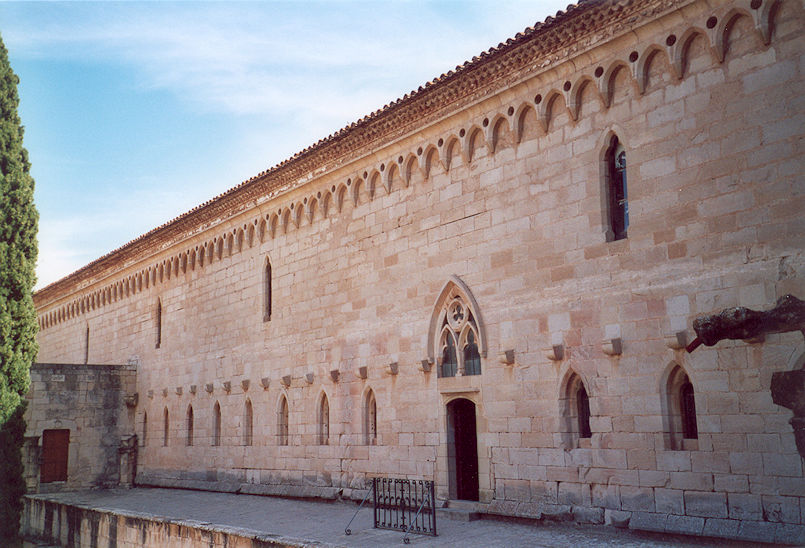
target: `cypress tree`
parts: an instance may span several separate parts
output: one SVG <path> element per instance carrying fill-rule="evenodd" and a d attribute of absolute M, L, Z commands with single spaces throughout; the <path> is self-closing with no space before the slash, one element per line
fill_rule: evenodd
<path fill-rule="evenodd" d="M 19 100 L 17 89 L 19 79 L 10 67 L 7 51 L 0 36 L 0 447 L 0 538 L 12 538 L 17 535 L 21 511 L 21 497 L 25 491 L 21 450 L 25 428 L 23 416 L 26 395 L 30 382 L 30 369 L 38 350 L 36 339 L 38 328 L 32 294 L 35 278 L 38 214 L 33 203 L 34 185 L 26 150 L 22 147 L 23 129 L 17 111 Z"/>

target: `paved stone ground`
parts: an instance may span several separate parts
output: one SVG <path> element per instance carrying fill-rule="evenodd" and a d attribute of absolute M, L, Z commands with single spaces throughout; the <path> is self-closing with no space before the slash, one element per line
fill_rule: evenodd
<path fill-rule="evenodd" d="M 102 510 L 198 522 L 215 527 L 242 529 L 246 531 L 268 533 L 298 540 L 301 545 L 355 547 L 403 546 L 403 533 L 373 528 L 371 507 L 362 508 L 351 525 L 352 535 L 347 536 L 343 530 L 358 507 L 351 502 L 328 502 L 285 499 L 281 498 L 173 489 L 138 488 L 129 490 L 82 491 L 34 496 Z M 411 545 L 426 547 L 533 547 L 616 546 L 623 548 L 652 547 L 765 546 L 761 544 L 632 531 L 602 526 L 581 526 L 567 523 L 517 522 L 487 519 L 469 522 L 442 519 L 437 521 L 438 537 L 411 535 Z"/>

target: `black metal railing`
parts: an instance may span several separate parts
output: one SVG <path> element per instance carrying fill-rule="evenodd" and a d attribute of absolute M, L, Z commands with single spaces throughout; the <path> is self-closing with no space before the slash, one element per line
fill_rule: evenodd
<path fill-rule="evenodd" d="M 384 478 L 373 478 L 374 508 L 374 527 L 404 531 L 406 535 L 403 540 L 407 545 L 409 532 L 436 536 L 436 513 L 433 481 Z"/>

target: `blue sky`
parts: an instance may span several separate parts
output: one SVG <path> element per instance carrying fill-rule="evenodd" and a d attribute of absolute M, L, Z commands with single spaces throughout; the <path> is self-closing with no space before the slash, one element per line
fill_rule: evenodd
<path fill-rule="evenodd" d="M 228 2 L 0 3 L 0 30 L 15 71 L 20 77 L 21 114 L 36 187 L 36 200 L 40 213 L 38 287 L 42 287 L 283 160 L 311 144 L 566 7 L 567 1 L 479 2 Z"/>

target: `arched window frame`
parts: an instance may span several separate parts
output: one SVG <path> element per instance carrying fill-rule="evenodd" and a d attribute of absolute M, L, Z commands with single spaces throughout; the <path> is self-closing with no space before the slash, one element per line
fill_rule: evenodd
<path fill-rule="evenodd" d="M 169 411 L 166 405 L 163 411 L 163 447 L 167 447 L 169 444 L 169 425 L 170 427 L 169 418 Z"/>
<path fill-rule="evenodd" d="M 590 407 L 590 394 L 584 381 L 580 374 L 570 368 L 566 373 L 561 392 L 560 407 L 563 443 L 566 448 L 591 447 L 592 430 L 590 423 L 591 416 Z"/>
<path fill-rule="evenodd" d="M 485 328 L 478 305 L 466 284 L 456 276 L 451 276 L 442 289 L 434 305 L 428 336 L 428 357 L 430 362 L 436 365 L 437 377 L 452 376 L 453 367 L 445 369 L 445 349 L 449 347 L 449 341 L 454 344 L 456 359 L 455 375 L 462 376 L 482 373 L 482 367 L 472 368 L 468 371 L 465 366 L 465 350 L 468 333 L 472 332 L 478 348 L 479 367 L 486 356 L 487 349 Z"/>
<path fill-rule="evenodd" d="M 318 445 L 329 445 L 330 431 L 330 410 L 329 401 L 326 393 L 323 392 L 319 399 L 317 409 L 317 417 L 318 429 L 317 427 L 318 441 Z"/>
<path fill-rule="evenodd" d="M 693 383 L 685 369 L 675 362 L 671 362 L 668 367 L 668 371 L 661 388 L 663 393 L 662 399 L 666 450 L 698 450 L 698 420 L 695 401 L 695 388 Z"/>
<path fill-rule="evenodd" d="M 364 399 L 363 419 L 364 425 L 364 443 L 367 445 L 378 445 L 377 415 L 377 403 L 376 396 L 373 390 L 369 388 Z"/>
<path fill-rule="evenodd" d="M 606 241 L 610 242 L 627 238 L 629 221 L 627 162 L 627 153 L 625 145 L 616 133 L 610 132 L 607 137 L 606 146 L 602 158 L 602 185 L 603 209 L 605 213 L 605 225 Z"/>
<path fill-rule="evenodd" d="M 186 416 L 186 446 L 193 446 L 194 440 L 194 413 L 192 405 L 188 405 Z"/>
<path fill-rule="evenodd" d="M 247 398 L 244 404 L 243 429 L 243 446 L 253 446 L 253 407 L 251 401 Z"/>
<path fill-rule="evenodd" d="M 216 401 L 213 408 L 212 440 L 211 445 L 214 446 L 221 446 L 221 436 L 222 416 L 220 404 L 218 401 Z"/>
<path fill-rule="evenodd" d="M 277 441 L 278 445 L 285 446 L 289 445 L 289 403 L 286 395 L 282 394 L 279 400 L 277 414 Z"/>

